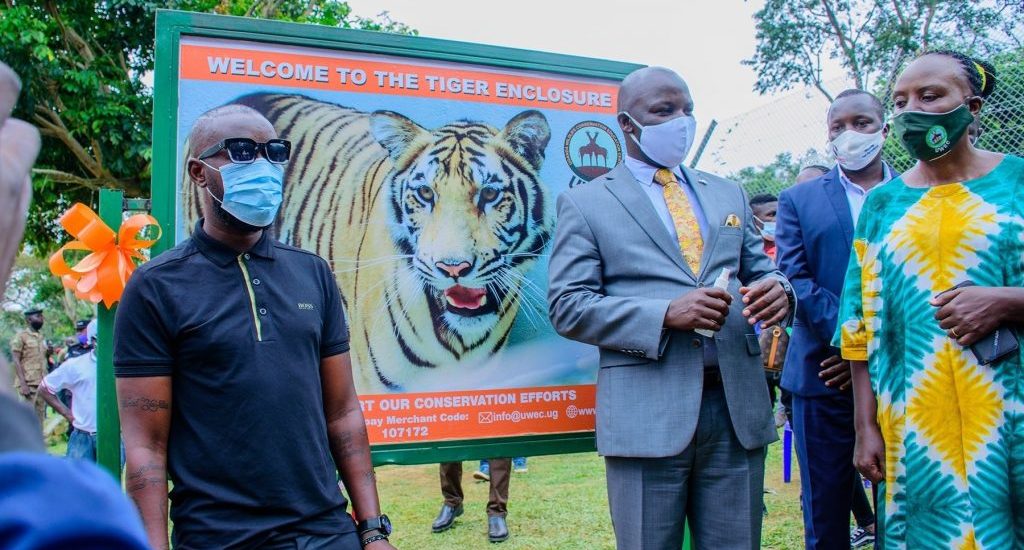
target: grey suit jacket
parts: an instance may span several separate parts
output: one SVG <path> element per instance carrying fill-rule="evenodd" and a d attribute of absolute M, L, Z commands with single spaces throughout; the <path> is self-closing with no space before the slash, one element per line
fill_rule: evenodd
<path fill-rule="evenodd" d="M 549 267 L 548 314 L 559 335 L 600 347 L 600 366 L 597 384 L 597 448 L 601 455 L 629 457 L 665 457 L 681 453 L 692 440 L 698 420 L 703 382 L 703 338 L 691 331 L 662 330 L 664 317 L 671 300 L 697 288 L 712 285 L 723 267 L 733 272 L 729 289 L 734 298 L 724 327 L 715 336 L 725 394 L 737 439 L 747 450 L 762 447 L 778 438 L 773 422 L 757 337 L 743 315 L 739 287 L 767 277 L 779 278 L 788 289 L 788 283 L 766 255 L 744 192 L 736 183 L 705 173 L 683 168 L 705 212 L 710 234 L 706 237 L 700 273 L 694 274 L 685 262 L 679 248 L 630 171 L 622 163 L 606 175 L 561 194 L 557 203 L 557 229 Z M 741 219 L 740 227 L 725 226 L 730 213 Z"/>

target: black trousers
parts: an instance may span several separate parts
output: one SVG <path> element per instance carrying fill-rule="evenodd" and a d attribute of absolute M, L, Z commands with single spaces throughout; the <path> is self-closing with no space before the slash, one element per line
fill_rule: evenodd
<path fill-rule="evenodd" d="M 863 485 L 863 481 L 860 475 L 856 474 L 854 477 L 852 507 L 853 514 L 858 527 L 865 528 L 875 523 L 876 521 L 875 515 Z"/>

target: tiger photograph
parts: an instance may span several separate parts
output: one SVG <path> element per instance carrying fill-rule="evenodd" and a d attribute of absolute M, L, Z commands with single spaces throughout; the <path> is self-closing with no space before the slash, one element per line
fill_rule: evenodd
<path fill-rule="evenodd" d="M 348 318 L 354 375 L 359 394 L 420 391 L 477 371 L 499 373 L 493 366 L 507 346 L 518 314 L 533 324 L 547 323 L 543 288 L 526 276 L 545 252 L 553 233 L 553 195 L 539 176 L 552 133 L 546 115 L 536 110 L 519 111 L 500 128 L 478 120 L 458 119 L 431 129 L 389 109 L 366 112 L 300 95 L 255 92 L 230 102 L 255 108 L 273 124 L 280 138 L 292 141 L 292 157 L 285 172 L 283 205 L 273 228 L 280 241 L 318 253 L 332 265 Z M 182 193 L 186 228 L 199 217 L 199 205 L 191 193 Z"/>

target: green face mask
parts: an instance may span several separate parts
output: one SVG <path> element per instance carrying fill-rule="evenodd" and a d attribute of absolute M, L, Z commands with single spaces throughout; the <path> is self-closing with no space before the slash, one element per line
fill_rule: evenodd
<path fill-rule="evenodd" d="M 906 111 L 893 117 L 891 123 L 896 136 L 912 156 L 923 161 L 930 161 L 942 157 L 959 141 L 975 118 L 965 103 L 947 113 L 929 113 L 917 111 Z"/>

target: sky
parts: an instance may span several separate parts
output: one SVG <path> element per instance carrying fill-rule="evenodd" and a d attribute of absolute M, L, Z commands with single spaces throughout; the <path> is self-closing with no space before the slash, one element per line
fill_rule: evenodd
<path fill-rule="evenodd" d="M 741 65 L 741 61 L 754 55 L 756 43 L 753 15 L 764 2 L 760 0 L 632 0 L 627 3 L 602 0 L 348 0 L 355 14 L 366 17 L 388 11 L 391 17 L 418 30 L 421 36 L 528 49 L 669 67 L 683 76 L 690 88 L 699 129 L 705 128 L 711 119 L 727 119 L 766 104 L 786 94 L 763 96 L 752 90 L 756 77 L 752 68 Z M 825 68 L 825 80 L 842 77 L 843 71 L 835 65 Z"/>

